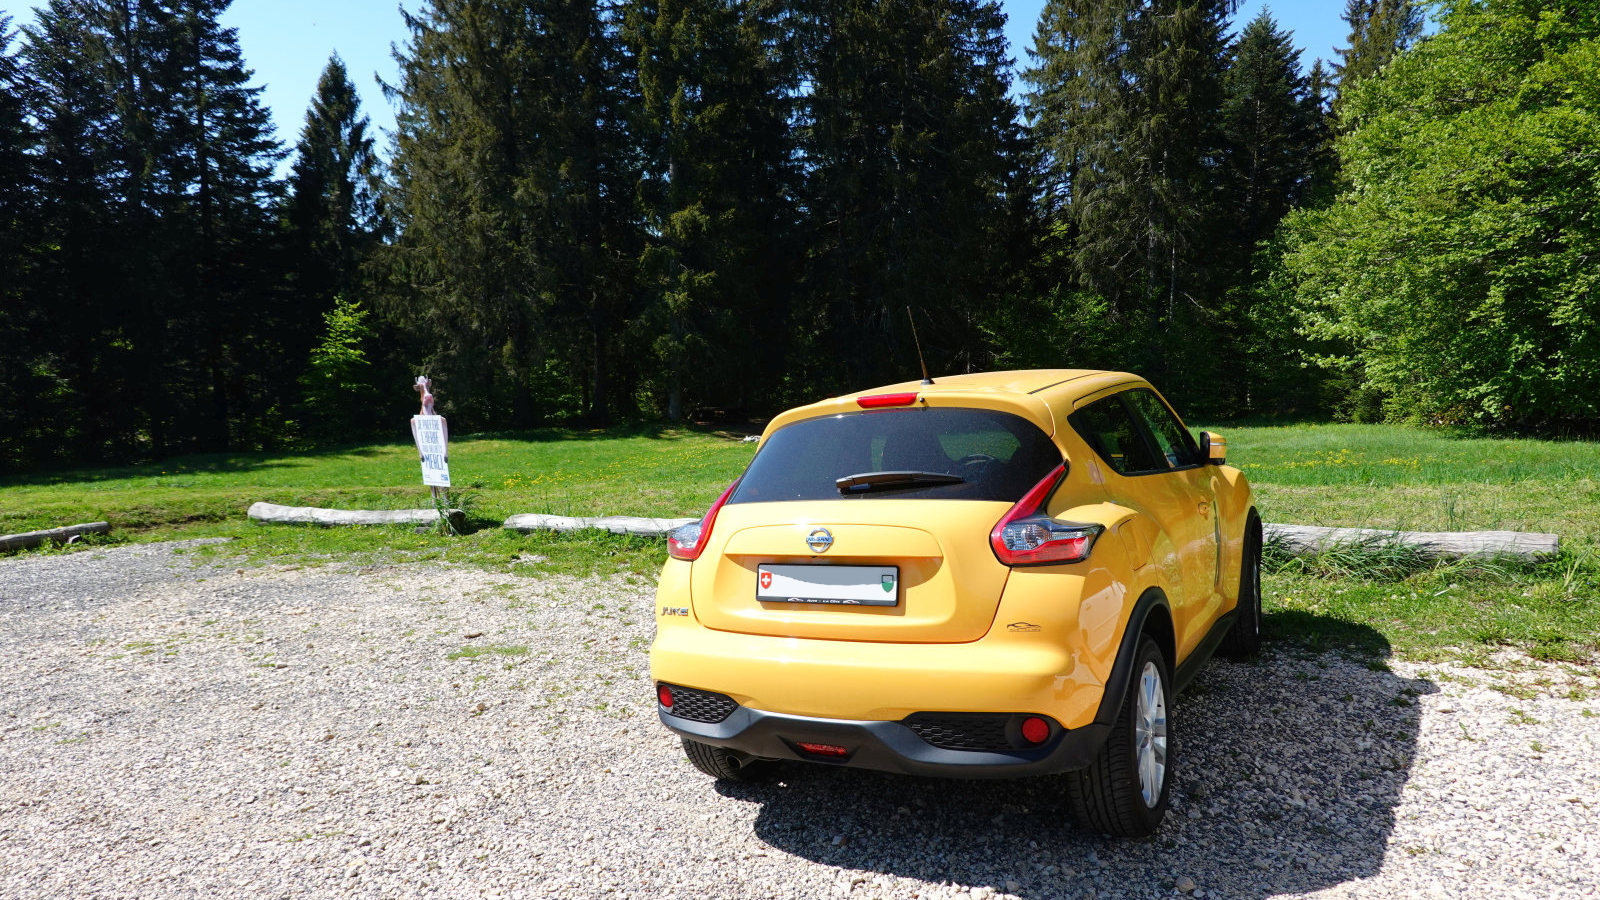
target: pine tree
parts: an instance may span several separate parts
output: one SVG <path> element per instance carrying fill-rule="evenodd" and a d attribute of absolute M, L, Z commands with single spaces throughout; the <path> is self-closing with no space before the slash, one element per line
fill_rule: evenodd
<path fill-rule="evenodd" d="M 223 447 L 262 439 L 273 398 L 264 374 L 283 362 L 263 278 L 277 153 L 265 113 L 239 56 L 236 34 L 218 24 L 224 0 L 53 0 L 28 32 L 27 60 L 41 95 L 38 113 L 47 167 L 41 190 L 51 242 L 40 277 L 75 303 L 62 318 L 62 377 L 82 409 L 82 433 L 75 438 L 91 455 L 162 452 L 181 446 Z"/>
<path fill-rule="evenodd" d="M 1216 127 L 1221 96 L 1226 0 L 1049 0 L 1042 13 L 1029 68 L 1022 75 L 1032 89 L 1025 96 L 1029 121 L 1044 158 L 1042 203 L 1055 230 L 1068 236 L 1069 287 L 1086 289 L 1092 302 L 1104 302 L 1103 329 L 1121 335 L 1122 365 L 1150 373 L 1181 397 L 1202 394 L 1205 358 L 1191 359 L 1218 293 L 1210 265 L 1221 212 L 1213 199 L 1221 137 Z"/>
<path fill-rule="evenodd" d="M 638 66 L 644 145 L 649 172 L 643 198 L 651 240 L 640 270 L 650 302 L 639 322 L 648 350 L 661 362 L 668 418 L 677 421 L 684 414 L 684 397 L 722 408 L 745 408 L 774 393 L 782 367 L 787 300 L 799 257 L 792 199 L 796 180 L 781 57 L 766 46 L 774 28 L 761 5 L 712 0 L 639 0 L 626 8 L 627 36 Z"/>
<path fill-rule="evenodd" d="M 604 421 L 624 391 L 613 380 L 612 358 L 636 298 L 633 281 L 643 239 L 634 200 L 640 172 L 629 132 L 632 93 L 611 10 L 596 2 L 481 0 L 431 0 L 416 14 L 405 15 L 412 37 L 400 55 L 401 81 L 390 90 L 399 101 L 392 205 L 400 238 L 386 255 L 386 271 L 399 288 L 389 300 L 390 316 L 403 321 L 435 367 L 449 371 L 457 408 L 482 421 L 508 414 L 513 423 L 530 424 L 538 415 L 532 383 L 553 367 L 559 372 L 551 394 L 578 394 L 578 411 Z"/>
<path fill-rule="evenodd" d="M 1232 249 L 1248 257 L 1259 242 L 1271 234 L 1288 210 L 1301 204 L 1310 189 L 1321 144 L 1319 104 L 1313 94 L 1310 79 L 1300 74 L 1299 51 L 1293 45 L 1291 35 L 1278 29 L 1270 14 L 1264 11 L 1248 24 L 1230 50 L 1228 68 L 1223 79 L 1224 99 L 1220 113 L 1227 153 L 1222 182 L 1229 199 Z"/>
<path fill-rule="evenodd" d="M 319 313 L 328 310 L 335 295 L 354 291 L 359 268 L 384 230 L 376 199 L 380 188 L 379 162 L 369 133 L 369 119 L 360 113 L 359 97 L 341 58 L 335 53 L 324 68 L 298 141 L 288 183 L 287 225 L 299 262 L 295 293 L 309 299 L 309 309 Z"/>
<path fill-rule="evenodd" d="M 1007 154 L 1016 147 L 1015 108 L 1009 99 L 1002 11 L 993 0 L 816 0 L 796 5 L 804 58 L 803 80 L 810 88 L 801 117 L 801 148 L 809 178 L 804 189 L 808 251 L 798 336 L 812 339 L 809 367 L 793 366 L 797 381 L 811 391 L 907 378 L 918 371 L 906 310 L 909 305 L 917 316 L 931 368 L 960 371 L 986 363 L 980 317 L 1004 284 L 1012 167 Z"/>
<path fill-rule="evenodd" d="M 1342 98 L 1353 85 L 1379 71 L 1397 54 L 1414 45 L 1422 34 L 1423 12 L 1412 0 L 1346 0 L 1346 9 L 1341 17 L 1349 26 L 1348 47 L 1336 50 L 1341 62 L 1333 64 L 1332 69 L 1339 88 L 1335 101 L 1335 108 L 1342 108 Z"/>

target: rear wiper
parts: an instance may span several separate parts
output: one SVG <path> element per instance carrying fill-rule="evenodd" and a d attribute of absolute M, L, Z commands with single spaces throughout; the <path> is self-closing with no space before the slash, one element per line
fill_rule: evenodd
<path fill-rule="evenodd" d="M 921 471 L 879 471 L 860 473 L 837 479 L 835 483 L 840 494 L 860 494 L 883 490 L 901 489 L 932 485 L 962 484 L 966 480 L 959 476 L 944 473 Z"/>

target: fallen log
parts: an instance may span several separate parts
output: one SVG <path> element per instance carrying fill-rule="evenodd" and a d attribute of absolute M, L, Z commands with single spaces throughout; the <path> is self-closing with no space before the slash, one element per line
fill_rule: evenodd
<path fill-rule="evenodd" d="M 437 523 L 440 519 L 440 512 L 435 509 L 375 510 L 342 510 L 307 507 L 294 507 L 258 502 L 249 507 L 248 516 L 254 520 L 271 524 L 311 524 L 325 526 L 354 525 L 370 526 L 395 525 L 425 525 Z M 465 521 L 464 510 L 450 509 L 448 514 L 452 523 L 459 526 Z"/>
<path fill-rule="evenodd" d="M 17 534 L 0 536 L 0 552 L 10 552 L 38 547 L 46 542 L 67 543 L 73 539 L 88 534 L 106 534 L 111 530 L 108 522 L 94 522 Z"/>
<path fill-rule="evenodd" d="M 538 530 L 568 532 L 591 528 L 604 530 L 612 533 L 648 536 L 659 536 L 667 534 L 679 527 L 697 521 L 698 518 L 663 519 L 621 516 L 587 517 L 573 517 L 538 514 L 516 514 L 507 518 L 504 524 L 505 528 L 525 533 Z"/>
<path fill-rule="evenodd" d="M 1559 554 L 1559 536 L 1554 534 L 1504 531 L 1466 532 L 1414 532 L 1359 528 L 1343 528 L 1278 524 L 1265 524 L 1265 541 L 1277 543 L 1292 555 L 1309 555 L 1337 547 L 1354 545 L 1369 546 L 1399 545 L 1412 548 L 1425 556 L 1437 559 L 1511 557 L 1532 560 Z"/>

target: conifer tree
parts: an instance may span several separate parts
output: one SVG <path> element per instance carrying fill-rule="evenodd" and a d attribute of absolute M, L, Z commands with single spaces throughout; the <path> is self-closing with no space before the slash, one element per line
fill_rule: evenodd
<path fill-rule="evenodd" d="M 650 301 L 638 324 L 662 370 L 668 418 L 678 420 L 684 414 L 684 397 L 719 407 L 744 408 L 776 390 L 785 350 L 786 303 L 800 254 L 795 239 L 793 150 L 781 58 L 766 46 L 775 29 L 765 5 L 711 0 L 638 0 L 627 7 L 627 36 L 638 65 L 643 147 L 648 165 L 643 204 L 651 239 L 641 266 L 642 287 Z"/>
<path fill-rule="evenodd" d="M 809 177 L 804 191 L 809 254 L 803 285 L 806 298 L 797 330 L 801 339 L 812 337 L 811 370 L 793 366 L 799 380 L 815 389 L 906 378 L 918 371 L 905 308 L 916 310 L 931 368 L 957 371 L 985 364 L 978 318 L 1004 282 L 1012 169 L 1007 154 L 1016 147 L 1015 108 L 1009 99 L 1002 11 L 994 0 L 814 0 L 796 5 L 808 95 L 800 117 L 802 154 Z"/>
<path fill-rule="evenodd" d="M 41 277 L 63 295 L 81 301 L 60 319 L 63 349 L 62 377 L 82 408 L 80 444 L 92 455 L 166 451 L 181 446 L 223 447 L 260 441 L 269 427 L 272 390 L 266 380 L 274 365 L 283 363 L 263 279 L 277 153 L 265 112 L 239 55 L 236 33 L 218 24 L 226 0 L 53 0 L 28 32 L 26 56 L 41 97 L 38 114 L 47 166 L 41 189 L 51 241 Z"/>
<path fill-rule="evenodd" d="M 0 15 L 0 384 L 6 385 L 6 400 L 0 404 L 0 457 L 26 464 L 39 450 L 36 432 L 40 422 L 55 422 L 55 410 L 50 409 L 48 378 L 42 374 L 40 362 L 53 350 L 40 320 L 37 272 L 33 263 L 40 237 L 38 174 L 36 168 L 38 136 L 29 120 L 36 99 L 13 48 L 15 34 L 8 16 Z"/>
<path fill-rule="evenodd" d="M 479 403 L 473 415 L 508 413 L 511 422 L 529 424 L 538 416 L 532 383 L 553 368 L 558 373 L 549 393 L 579 395 L 578 411 L 603 421 L 625 392 L 614 379 L 613 362 L 629 312 L 636 306 L 634 274 L 643 241 L 635 201 L 639 179 L 638 159 L 630 144 L 633 96 L 612 10 L 599 2 L 480 0 L 432 0 L 406 19 L 412 37 L 400 54 L 401 78 L 391 91 L 399 100 L 392 208 L 400 235 L 386 262 L 390 278 L 407 287 L 391 298 L 390 311 L 406 320 L 428 355 L 462 381 L 451 396 Z"/>
<path fill-rule="evenodd" d="M 1213 199 L 1221 137 L 1216 126 L 1221 97 L 1226 0 L 1050 0 L 1043 10 L 1025 80 L 1032 88 L 1024 97 L 1034 137 L 1044 157 L 1042 203 L 1056 231 L 1068 234 L 1069 280 L 1104 307 L 1098 327 L 1122 336 L 1122 365 L 1152 374 L 1179 396 L 1203 396 L 1204 368 L 1185 356 L 1205 343 L 1194 338 L 1204 328 L 1218 292 L 1210 264 L 1221 211 Z"/>
<path fill-rule="evenodd" d="M 58 398 L 56 444 L 69 455 L 87 459 L 130 454 L 138 433 L 146 428 L 145 406 L 134 398 L 127 374 L 137 369 L 131 331 L 144 304 L 138 288 L 124 277 L 129 261 L 141 253 L 145 232 L 121 232 L 127 220 L 126 152 L 117 139 L 116 88 L 106 58 L 105 9 L 69 0 L 54 0 L 37 11 L 35 23 L 24 29 L 21 58 L 35 92 L 30 99 L 39 139 L 39 252 L 33 269 L 28 310 L 53 360 L 49 368 Z M 160 267 L 152 259 L 149 279 L 162 277 Z"/>
<path fill-rule="evenodd" d="M 1247 25 L 1230 49 L 1221 114 L 1226 153 L 1222 184 L 1227 195 L 1232 223 L 1231 248 L 1248 256 L 1259 242 L 1271 234 L 1288 210 L 1301 204 L 1310 188 L 1322 141 L 1320 107 L 1309 78 L 1300 73 L 1299 52 L 1293 45 L 1291 35 L 1278 29 L 1270 14 L 1264 11 Z"/>
<path fill-rule="evenodd" d="M 310 299 L 314 312 L 326 312 L 334 295 L 353 291 L 359 268 L 383 229 L 377 202 L 381 176 L 367 117 L 360 113 L 358 93 L 341 58 L 334 53 L 322 72 L 295 150 L 295 159 L 289 175 L 287 222 L 299 260 L 296 293 Z"/>
<path fill-rule="evenodd" d="M 1377 73 L 1397 54 L 1413 46 L 1422 34 L 1423 12 L 1412 0 L 1346 0 L 1346 10 L 1340 17 L 1349 25 L 1348 46 L 1335 51 L 1341 60 L 1331 66 L 1339 88 L 1335 101 L 1336 107 L 1342 107 L 1342 99 L 1356 83 Z"/>

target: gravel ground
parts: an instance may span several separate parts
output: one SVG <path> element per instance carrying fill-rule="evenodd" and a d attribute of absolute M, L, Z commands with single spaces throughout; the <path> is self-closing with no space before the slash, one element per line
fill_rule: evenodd
<path fill-rule="evenodd" d="M 1075 830 L 1052 781 L 947 782 L 793 765 L 774 783 L 721 787 L 694 771 L 654 716 L 645 652 L 651 633 L 651 588 L 624 580 L 546 579 L 424 566 L 235 569 L 161 544 L 0 561 L 0 897 L 312 897 L 335 896 L 756 898 L 1147 897 L 1594 897 L 1600 894 L 1600 690 L 1593 675 L 1507 658 L 1495 671 L 1398 663 L 1386 668 L 1274 650 L 1253 664 L 1213 663 L 1175 708 L 1178 773 L 1171 816 L 1157 839 L 1122 843 Z"/>

